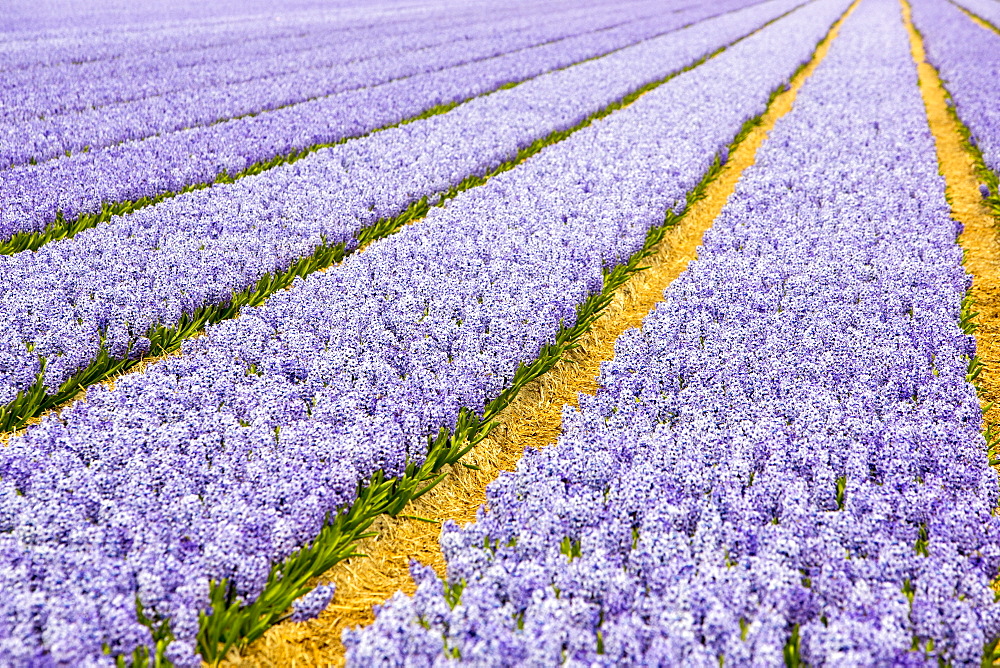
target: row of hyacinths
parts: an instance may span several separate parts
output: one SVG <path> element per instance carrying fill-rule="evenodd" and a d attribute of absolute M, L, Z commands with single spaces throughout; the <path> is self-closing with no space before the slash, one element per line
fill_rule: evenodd
<path fill-rule="evenodd" d="M 981 191 L 996 214 L 1000 216 L 1000 194 L 998 190 L 998 175 L 1000 171 L 1000 115 L 993 83 L 1000 75 L 1000 3 L 968 0 L 965 8 L 948 2 L 913 0 L 912 7 L 914 24 L 923 36 L 928 59 L 939 72 L 951 97 L 949 101 L 965 128 L 968 140 L 980 164 Z M 980 14 L 987 26 L 976 25 L 961 9 Z"/>
<path fill-rule="evenodd" d="M 484 21 L 484 15 L 458 12 L 449 17 L 435 11 L 423 22 L 405 18 L 380 22 L 377 10 L 369 16 L 370 24 L 332 36 L 330 27 L 318 22 L 305 27 L 316 34 L 296 37 L 294 50 L 281 49 L 289 40 L 277 40 L 279 53 L 270 58 L 258 52 L 260 40 L 252 32 L 269 33 L 272 27 L 263 22 L 219 59 L 203 65 L 189 63 L 183 40 L 155 57 L 141 44 L 131 49 L 135 56 L 85 62 L 83 70 L 70 66 L 18 70 L 5 77 L 5 88 L 12 91 L 31 90 L 0 110 L 4 131 L 0 140 L 0 164 L 4 167 L 48 160 L 86 148 L 94 149 L 266 111 L 315 99 L 488 59 L 647 18 L 654 11 L 650 3 L 630 6 L 622 16 L 606 5 L 591 13 L 562 9 L 497 15 L 495 21 Z M 192 39 L 204 39 L 202 32 Z"/>

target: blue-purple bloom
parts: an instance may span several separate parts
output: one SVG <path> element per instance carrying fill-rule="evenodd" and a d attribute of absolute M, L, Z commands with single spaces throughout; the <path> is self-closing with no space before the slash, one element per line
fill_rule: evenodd
<path fill-rule="evenodd" d="M 437 196 L 468 176 L 483 173 L 516 155 L 518 150 L 553 131 L 566 129 L 648 82 L 655 81 L 738 38 L 789 7 L 798 0 L 781 0 L 716 19 L 471 101 L 449 112 L 320 151 L 302 160 L 240 181 L 186 194 L 85 231 L 70 239 L 50 243 L 35 251 L 0 257 L 0 285 L 9 286 L 0 297 L 0 321 L 8 324 L 0 336 L 0 405 L 6 404 L 34 384 L 45 360 L 44 379 L 50 393 L 97 357 L 102 345 L 114 358 L 139 357 L 151 349 L 147 333 L 155 325 L 172 326 L 202 306 L 228 303 L 233 293 L 253 287 L 263 275 L 282 271 L 323 244 L 345 243 L 353 249 L 358 229 L 403 212 L 415 199 Z"/>
<path fill-rule="evenodd" d="M 325 48 L 282 54 L 272 70 L 264 58 L 241 59 L 238 52 L 233 60 L 213 64 L 205 74 L 194 65 L 172 68 L 169 54 L 158 54 L 167 80 L 153 74 L 123 77 L 114 67 L 131 63 L 113 61 L 110 73 L 81 71 L 77 68 L 32 69 L 26 77 L 10 74 L 10 101 L 0 112 L 0 167 L 50 160 L 88 147 L 92 150 L 277 109 L 344 92 L 446 70 L 522 51 L 548 42 L 620 25 L 621 14 L 608 7 L 599 7 L 590 16 L 563 9 L 550 15 L 544 8 L 490 21 L 474 21 L 475 14 L 459 13 L 451 20 L 438 16 L 435 30 L 411 21 L 403 35 L 391 22 L 383 33 L 377 8 L 372 14 L 372 24 L 353 40 L 347 35 L 324 35 L 316 41 Z M 626 14 L 626 21 L 647 18 L 651 7 L 639 5 Z M 111 90 L 104 97 L 83 82 L 90 80 Z"/>
<path fill-rule="evenodd" d="M 0 127 L 17 122 L 69 126 L 87 116 L 98 118 L 134 113 L 141 107 L 166 102 L 182 108 L 179 116 L 143 118 L 146 123 L 181 122 L 184 117 L 218 120 L 240 114 L 241 109 L 259 112 L 288 96 L 295 82 L 321 84 L 324 94 L 348 87 L 376 84 L 382 74 L 409 75 L 416 65 L 441 64 L 496 55 L 510 49 L 529 48 L 546 41 L 612 29 L 637 20 L 648 20 L 653 10 L 649 3 L 624 10 L 603 6 L 581 9 L 555 5 L 523 6 L 507 12 L 499 9 L 457 12 L 438 4 L 402 12 L 384 4 L 358 9 L 348 14 L 319 9 L 291 14 L 287 20 L 212 26 L 187 25 L 184 29 L 151 30 L 114 48 L 115 33 L 89 40 L 83 62 L 33 63 L 6 71 L 0 80 L 3 102 L 0 106 Z M 47 52 L 56 40 L 36 40 L 30 53 Z M 198 93 L 203 99 L 184 105 L 183 98 Z M 205 115 L 213 105 L 221 112 L 217 118 Z M 394 69 L 385 69 L 387 59 L 392 57 Z M 223 100 L 232 106 L 218 108 Z M 45 142 L 59 141 L 50 135 Z"/>
<path fill-rule="evenodd" d="M 955 0 L 955 4 L 971 12 L 985 20 L 995 27 L 1000 27 L 1000 4 L 993 0 Z"/>
<path fill-rule="evenodd" d="M 291 621 L 301 622 L 316 618 L 323 612 L 333 599 L 335 592 L 335 586 L 332 584 L 323 584 L 316 587 L 306 594 L 300 597 L 293 602 L 293 612 L 290 617 Z"/>
<path fill-rule="evenodd" d="M 223 172 L 233 175 L 259 162 L 305 148 L 358 136 L 410 118 L 432 107 L 457 102 L 637 43 L 676 29 L 695 20 L 747 4 L 742 0 L 727 0 L 717 6 L 692 8 L 625 23 L 608 29 L 579 33 L 563 22 L 555 22 L 548 33 L 550 41 L 489 58 L 344 91 L 247 116 L 100 147 L 43 162 L 0 171 L 0 240 L 15 233 L 39 231 L 60 213 L 67 219 L 100 211 L 104 202 L 132 201 L 178 191 L 191 184 L 212 182 Z M 753 13 L 761 17 L 756 26 L 795 5 L 787 0 L 765 2 Z M 630 11 L 619 19 L 635 19 Z M 99 121 L 115 128 L 102 116 Z"/>

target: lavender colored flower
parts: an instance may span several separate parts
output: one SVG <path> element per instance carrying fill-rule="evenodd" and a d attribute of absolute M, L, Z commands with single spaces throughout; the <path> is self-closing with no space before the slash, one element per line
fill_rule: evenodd
<path fill-rule="evenodd" d="M 826 58 L 802 87 L 792 111 L 778 122 L 689 265 L 642 325 L 618 338 L 614 360 L 602 367 L 598 394 L 564 410 L 563 430 L 556 446 L 526 452 L 515 473 L 502 475 L 488 490 L 488 507 L 472 525 L 445 525 L 440 542 L 449 567 L 446 582 L 424 571 L 414 598 L 397 595 L 382 608 L 373 627 L 345 633 L 349 666 L 372 660 L 429 666 L 455 655 L 472 665 L 782 665 L 788 651 L 807 665 L 980 665 L 984 644 L 1000 636 L 1000 609 L 990 585 L 1000 566 L 1000 521 L 993 515 L 1000 489 L 985 452 L 977 390 L 965 379 L 975 342 L 959 328 L 960 305 L 971 280 L 964 270 L 901 17 L 895 0 L 865 0 L 843 26 Z"/>
<path fill-rule="evenodd" d="M 536 8 L 522 7 L 521 11 L 447 12 L 438 6 L 427 7 L 416 16 L 373 7 L 362 24 L 356 26 L 327 14 L 312 15 L 312 22 L 296 15 L 293 34 L 284 22 L 251 24 L 234 43 L 231 28 L 214 39 L 226 39 L 222 46 L 206 48 L 207 30 L 186 34 L 172 33 L 173 43 L 147 46 L 142 50 L 102 59 L 17 70 L 0 75 L 0 89 L 7 93 L 0 104 L 0 126 L 44 120 L 52 124 L 58 116 L 86 111 L 98 118 L 102 112 L 118 113 L 108 105 L 125 105 L 195 91 L 204 98 L 220 87 L 233 86 L 248 90 L 263 87 L 288 89 L 288 76 L 298 71 L 324 75 L 324 82 L 349 81 L 364 71 L 366 83 L 372 84 L 379 60 L 391 57 L 401 62 L 408 50 L 439 57 L 445 44 L 449 50 L 468 56 L 494 52 L 501 46 L 517 48 L 549 40 L 611 28 L 636 20 L 648 19 L 654 8 L 639 6 L 625 12 L 602 6 L 585 11 L 545 5 Z"/>
<path fill-rule="evenodd" d="M 297 282 L 291 289 L 188 342 L 185 353 L 118 380 L 113 390 L 95 386 L 84 401 L 26 431 L 0 452 L 0 559 L 0 620 L 16 643 L 0 657 L 51 655 L 56 662 L 81 663 L 80 657 L 103 657 L 104 643 L 117 655 L 149 642 L 149 631 L 137 620 L 136 599 L 150 618 L 170 620 L 170 657 L 178 666 L 199 665 L 193 650 L 200 612 L 208 609 L 210 580 L 230 579 L 241 602 L 255 601 L 264 589 L 271 565 L 315 538 L 330 513 L 353 502 L 360 483 L 379 471 L 392 478 L 424 458 L 429 436 L 454 425 L 462 406 L 478 408 L 507 388 L 521 363 L 533 360 L 564 323 L 574 323 L 578 304 L 602 287 L 605 268 L 618 264 L 642 247 L 648 231 L 701 180 L 722 144 L 765 107 L 771 90 L 786 82 L 848 3 L 844 0 L 812 2 L 515 168 L 461 195 L 423 220 L 349 258 L 340 266 Z M 565 622 L 595 616 L 593 607 L 575 605 L 561 612 L 575 649 L 587 638 Z M 66 618 L 74 620 L 76 633 L 50 641 Z M 579 571 L 579 582 L 596 582 L 599 571 Z"/>
<path fill-rule="evenodd" d="M 957 0 L 955 4 L 966 9 L 989 22 L 994 26 L 1000 26 L 1000 7 L 995 1 L 987 0 Z"/>
<path fill-rule="evenodd" d="M 141 58 L 146 55 L 158 53 L 185 58 L 181 63 L 191 65 L 232 60 L 231 56 L 267 55 L 288 46 L 291 54 L 302 39 L 309 40 L 318 32 L 349 38 L 359 31 L 383 30 L 394 26 L 403 34 L 432 26 L 447 26 L 451 20 L 464 20 L 472 24 L 506 19 L 516 16 L 559 16 L 599 14 L 609 9 L 602 0 L 554 0 L 542 8 L 526 2 L 515 2 L 503 7 L 488 4 L 476 5 L 449 0 L 418 5 L 391 1 L 376 4 L 352 0 L 331 5 L 321 0 L 304 0 L 293 5 L 257 0 L 268 5 L 264 12 L 249 8 L 252 0 L 228 0 L 237 5 L 238 11 L 225 11 L 226 0 L 214 4 L 207 15 L 169 19 L 164 7 L 156 5 L 156 19 L 150 5 L 155 2 L 134 2 L 130 7 L 144 19 L 138 23 L 115 21 L 126 15 L 121 6 L 116 6 L 108 21 L 85 26 L 71 17 L 70 2 L 54 7 L 32 6 L 35 17 L 55 20 L 60 25 L 36 30 L 10 26 L 10 13 L 0 18 L 0 29 L 12 34 L 0 54 L 0 73 L 129 59 L 155 67 Z M 642 1 L 614 7 L 622 18 Z M 217 48 L 229 49 L 228 54 L 215 52 Z M 102 2 L 85 2 L 91 8 Z M 183 2 L 177 2 L 170 9 L 180 7 Z"/>
<path fill-rule="evenodd" d="M 208 125 L 353 90 L 449 69 L 522 51 L 549 41 L 614 25 L 615 13 L 607 8 L 593 16 L 569 16 L 554 20 L 541 20 L 537 17 L 522 17 L 476 25 L 441 26 L 441 31 L 421 31 L 416 41 L 382 37 L 376 27 L 369 28 L 369 39 L 341 44 L 316 54 L 302 53 L 282 59 L 284 70 L 273 73 L 253 71 L 235 75 L 232 82 L 207 82 L 192 88 L 177 83 L 162 93 L 139 94 L 122 91 L 123 100 L 93 101 L 77 111 L 45 111 L 44 80 L 30 99 L 34 104 L 21 114 L 0 114 L 0 167 L 53 159 L 70 152 L 107 147 L 160 134 Z M 198 83 L 198 71 L 178 73 L 178 80 Z M 55 93 L 56 98 L 73 97 L 61 84 Z M 650 12 L 650 7 L 639 8 L 637 20 Z M 71 71 L 72 81 L 78 76 Z"/>
<path fill-rule="evenodd" d="M 301 622 L 316 618 L 324 611 L 333 599 L 335 592 L 335 586 L 332 584 L 324 584 L 318 586 L 306 594 L 300 597 L 293 602 L 293 612 L 290 618 L 292 621 Z"/>
<path fill-rule="evenodd" d="M 374 19 L 387 21 L 419 15 L 426 8 L 392 0 L 379 3 L 380 13 L 373 13 L 372 3 L 355 0 L 346 0 L 333 4 L 319 0 L 300 0 L 276 3 L 272 0 L 224 0 L 208 5 L 196 0 L 178 0 L 167 6 L 153 0 L 138 0 L 124 6 L 112 0 L 70 0 L 57 5 L 39 4 L 30 0 L 9 0 L 0 19 L 0 29 L 11 35 L 0 55 L 0 71 L 125 57 L 144 47 L 165 50 L 176 44 L 189 48 L 239 42 L 240 37 L 263 27 L 273 30 L 264 34 L 278 38 L 295 35 L 305 26 L 325 19 L 345 28 L 363 25 Z M 432 9 L 460 12 L 468 8 L 449 0 L 442 0 L 433 4 Z M 558 0 L 553 5 L 566 5 Z M 36 42 L 44 42 L 44 49 Z M 199 34 L 201 39 L 190 39 Z"/>

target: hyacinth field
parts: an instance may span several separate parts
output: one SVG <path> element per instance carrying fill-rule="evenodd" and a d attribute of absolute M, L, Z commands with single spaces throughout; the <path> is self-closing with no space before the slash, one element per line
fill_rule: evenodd
<path fill-rule="evenodd" d="M 0 23 L 0 667 L 95 666 L 989 666 L 1000 664 L 1000 225 L 1000 0 L 513 0 L 375 0 L 65 1 L 8 0 Z"/>

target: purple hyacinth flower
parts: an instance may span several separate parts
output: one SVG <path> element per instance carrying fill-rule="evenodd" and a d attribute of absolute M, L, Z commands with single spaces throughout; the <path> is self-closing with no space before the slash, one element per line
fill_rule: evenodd
<path fill-rule="evenodd" d="M 335 585 L 331 584 L 324 584 L 317 587 L 308 593 L 295 600 L 292 605 L 293 609 L 291 620 L 297 622 L 301 622 L 316 618 L 323 612 L 333 599 L 335 592 Z"/>

